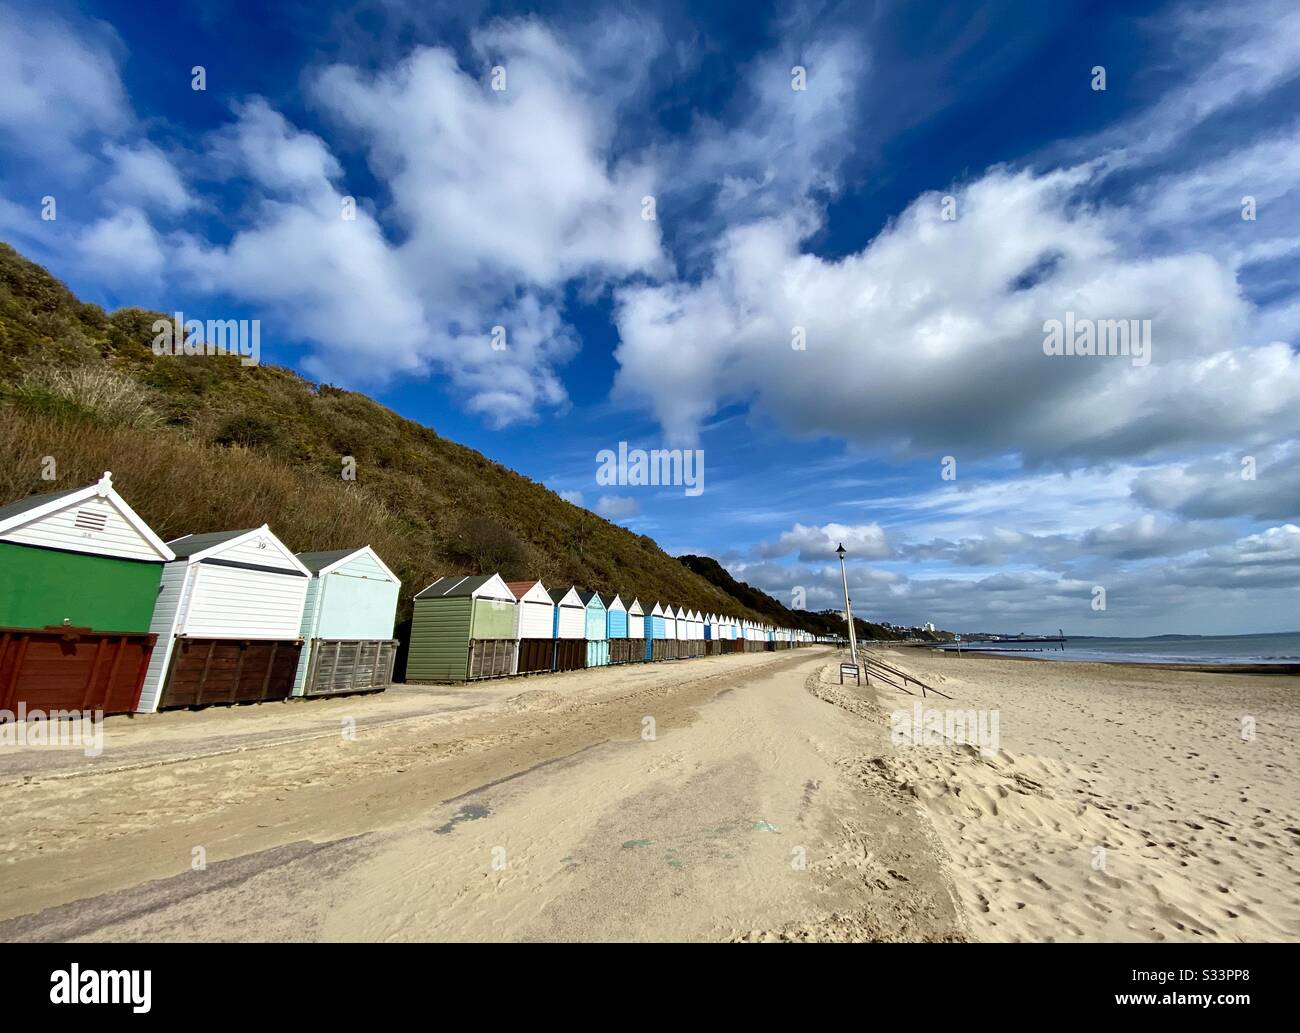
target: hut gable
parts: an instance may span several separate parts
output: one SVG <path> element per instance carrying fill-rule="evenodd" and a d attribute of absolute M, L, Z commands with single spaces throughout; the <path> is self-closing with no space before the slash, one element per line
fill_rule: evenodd
<path fill-rule="evenodd" d="M 643 639 L 649 637 L 646 633 L 645 614 L 639 599 L 635 599 L 627 610 L 627 637 L 634 639 Z"/>
<path fill-rule="evenodd" d="M 566 589 L 552 589 L 549 594 L 556 606 L 553 630 L 554 637 L 562 639 L 585 639 L 585 616 L 586 608 L 576 588 L 570 587 Z"/>
<path fill-rule="evenodd" d="M 336 573 L 346 576 L 389 581 L 400 586 L 400 580 L 369 545 L 360 548 L 297 554 L 297 558 L 314 576 L 321 577 Z"/>
<path fill-rule="evenodd" d="M 0 507 L 0 541 L 44 548 L 160 563 L 174 560 L 174 554 L 112 487 L 111 472 L 105 472 L 100 481 L 87 487 L 31 497 Z"/>
<path fill-rule="evenodd" d="M 312 572 L 270 531 L 268 524 L 257 528 L 185 536 L 167 544 L 179 559 L 184 559 L 189 565 L 202 564 L 258 569 L 310 577 Z"/>
<path fill-rule="evenodd" d="M 526 602 L 531 603 L 543 604 L 550 606 L 554 605 L 550 595 L 540 580 L 520 581 L 507 583 L 507 587 L 518 602 L 522 603 Z"/>
<path fill-rule="evenodd" d="M 508 582 L 507 587 L 518 602 L 514 638 L 519 639 L 552 639 L 554 634 L 554 613 L 555 605 L 541 580 Z"/>

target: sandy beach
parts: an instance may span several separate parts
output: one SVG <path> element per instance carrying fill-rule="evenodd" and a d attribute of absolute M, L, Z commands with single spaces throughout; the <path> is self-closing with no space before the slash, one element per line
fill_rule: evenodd
<path fill-rule="evenodd" d="M 1008 941 L 1251 941 L 1300 939 L 1300 680 L 1294 676 L 1148 668 L 1144 666 L 956 656 L 897 649 L 880 654 L 956 698 L 953 702 L 927 700 L 927 705 L 999 711 L 1000 750 L 992 758 L 974 749 L 909 748 L 896 751 L 888 765 L 890 778 L 915 795 L 941 840 L 970 934 L 974 939 Z M 882 688 L 881 699 L 908 700 L 902 693 Z"/>
<path fill-rule="evenodd" d="M 27 747 L 0 751 L 0 778 L 8 795 L 0 852 L 0 938 L 7 940 L 1272 940 L 1300 938 L 1297 678 L 959 658 L 892 649 L 887 658 L 955 699 L 924 699 L 924 707 L 998 712 L 998 750 L 892 743 L 890 715 L 921 700 L 885 686 L 840 686 L 829 648 L 585 671 L 456 687 L 396 687 L 384 695 L 110 720 L 101 757 Z M 1243 715 L 1255 718 L 1254 739 L 1242 739 Z"/>

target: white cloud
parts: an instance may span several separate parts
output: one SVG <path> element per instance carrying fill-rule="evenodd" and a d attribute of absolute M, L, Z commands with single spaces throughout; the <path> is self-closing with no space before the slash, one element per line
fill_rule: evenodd
<path fill-rule="evenodd" d="M 887 541 L 885 533 L 878 524 L 854 525 L 831 523 L 818 527 L 796 523 L 790 530 L 783 532 L 775 542 L 763 543 L 755 549 L 756 554 L 764 558 L 774 558 L 796 554 L 800 562 L 838 561 L 835 550 L 842 543 L 846 551 L 846 560 L 881 559 L 891 557 L 895 551 Z"/>
<path fill-rule="evenodd" d="M 315 78 L 312 92 L 324 109 L 351 129 L 366 146 L 370 164 L 392 191 L 394 220 L 402 229 L 410 262 L 428 269 L 434 278 L 473 274 L 511 278 L 547 288 L 594 269 L 612 277 L 661 265 L 657 222 L 642 219 L 642 197 L 655 192 L 649 168 L 608 160 L 615 122 L 599 100 L 603 83 L 593 81 L 583 59 L 535 21 L 499 22 L 472 37 L 480 75 L 467 75 L 449 49 L 420 47 L 397 66 L 374 74 L 335 64 Z M 489 68 L 504 67 L 507 89 L 495 92 L 489 84 Z"/>
<path fill-rule="evenodd" d="M 1127 254 L 1116 247 L 1118 214 L 1080 205 L 1075 196 L 1094 172 L 1080 168 L 1042 175 L 994 170 L 957 192 L 959 218 L 943 222 L 939 194 L 922 195 L 862 251 L 833 262 L 802 252 L 801 243 L 815 226 L 794 218 L 767 219 L 731 230 L 718 244 L 713 274 L 702 282 L 629 287 L 618 292 L 620 392 L 645 399 L 671 437 L 690 442 L 701 423 L 727 399 L 752 398 L 755 409 L 796 435 L 830 434 L 861 442 L 967 458 L 1016 450 L 1033 460 L 1141 455 L 1163 447 L 1292 432 L 1300 425 L 1300 361 L 1287 347 L 1235 348 L 1248 313 L 1230 268 L 1193 252 L 1156 257 Z M 1151 365 L 1137 368 L 1125 357 L 1056 357 L 1043 354 L 1043 323 L 1069 311 L 1084 319 L 1151 319 L 1154 341 Z M 794 326 L 806 331 L 806 351 L 791 347 Z M 1035 269 L 1038 278 L 1017 290 L 1019 280 Z"/>
<path fill-rule="evenodd" d="M 103 22 L 72 22 L 40 12 L 0 7 L 0 113 L 0 139 L 6 135 L 19 142 L 25 152 L 55 163 L 84 168 L 88 163 L 78 148 L 86 135 L 93 132 L 118 132 L 130 123 L 131 115 L 119 75 L 116 54 L 122 47 L 114 31 Z"/>
<path fill-rule="evenodd" d="M 136 208 L 125 208 L 116 213 L 97 220 L 77 236 L 76 243 L 77 255 L 83 266 L 104 282 L 116 284 L 138 284 L 159 282 L 167 266 L 163 242 L 144 213 Z"/>
<path fill-rule="evenodd" d="M 120 201 L 157 208 L 169 214 L 178 214 L 194 206 L 195 202 L 172 161 L 158 148 L 147 141 L 139 141 L 133 145 L 107 144 L 104 152 L 114 168 L 104 188 L 107 195 Z"/>
<path fill-rule="evenodd" d="M 595 510 L 598 514 L 610 520 L 619 520 L 636 514 L 639 510 L 639 505 L 635 499 L 629 496 L 603 495 L 598 499 Z"/>
<path fill-rule="evenodd" d="M 429 333 L 418 292 L 372 217 L 362 209 L 351 222 L 343 218 L 343 196 L 330 181 L 341 173 L 338 164 L 318 137 L 297 130 L 259 98 L 239 107 L 235 124 L 217 135 L 213 144 L 217 163 L 246 172 L 281 195 L 261 199 L 250 225 L 236 232 L 227 246 L 214 246 L 191 238 L 178 251 L 178 264 L 201 289 L 267 307 L 295 336 L 317 342 L 321 350 L 309 360 L 309 367 L 323 378 L 370 368 L 380 373 L 422 368 Z"/>
<path fill-rule="evenodd" d="M 1133 483 L 1133 497 L 1146 506 L 1200 519 L 1220 519 L 1248 515 L 1261 520 L 1294 519 L 1300 515 L 1300 449 L 1293 442 L 1252 456 L 1234 454 L 1204 459 L 1184 465 L 1169 465 L 1153 469 L 1138 476 Z"/>
<path fill-rule="evenodd" d="M 656 222 L 641 219 L 641 200 L 654 186 L 648 167 L 608 161 L 616 119 L 588 63 L 535 21 L 499 22 L 472 37 L 485 74 L 468 75 L 447 48 L 418 47 L 400 64 L 373 72 L 335 64 L 311 77 L 311 94 L 322 109 L 363 145 L 372 171 L 387 194 L 382 208 L 372 198 L 356 198 L 356 220 L 341 218 L 345 200 L 354 196 L 340 159 L 321 137 L 294 126 L 260 97 L 237 106 L 235 121 L 211 137 L 211 168 L 251 182 L 250 217 L 225 247 L 190 239 L 180 252 L 183 267 L 202 288 L 263 306 L 314 348 L 303 364 L 315 376 L 343 382 L 382 383 L 397 373 L 438 372 L 448 377 L 463 406 L 497 428 L 569 407 L 558 370 L 580 347 L 562 314 L 564 284 L 591 275 L 602 282 L 663 265 Z M 492 91 L 486 69 L 495 63 L 505 65 L 507 90 Z"/>

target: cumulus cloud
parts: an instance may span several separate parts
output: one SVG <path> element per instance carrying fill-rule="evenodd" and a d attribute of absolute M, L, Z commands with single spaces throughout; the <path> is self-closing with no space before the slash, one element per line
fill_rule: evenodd
<path fill-rule="evenodd" d="M 1033 534 L 1005 528 L 996 528 L 987 534 L 954 541 L 938 538 L 927 542 L 900 546 L 900 553 L 916 560 L 939 560 L 962 566 L 999 566 L 1014 563 L 1031 563 L 1051 567 L 1070 565 L 1089 557 L 1129 561 L 1181 555 L 1223 541 L 1231 532 L 1213 526 L 1185 523 L 1148 513 L 1128 522 L 1107 524 L 1079 534 Z"/>
<path fill-rule="evenodd" d="M 1172 630 L 1236 632 L 1295 629 L 1298 614 L 1293 588 L 1300 577 L 1300 527 L 1286 523 L 1226 544 L 1150 564 L 1104 567 L 1083 574 L 1025 570 L 1000 571 L 977 576 L 903 574 L 871 567 L 851 567 L 848 578 L 855 614 L 867 619 L 918 625 L 930 620 L 949 630 L 1001 631 L 1066 629 L 1067 634 L 1144 635 Z M 727 565 L 732 575 L 786 601 L 795 586 L 804 589 L 811 610 L 843 606 L 838 565 L 787 565 L 779 563 L 738 561 Z M 1092 609 L 1094 586 L 1107 589 L 1107 609 Z"/>
<path fill-rule="evenodd" d="M 843 543 L 846 551 L 846 560 L 880 559 L 892 556 L 894 551 L 887 541 L 884 531 L 878 524 L 850 525 L 831 523 L 818 527 L 797 523 L 789 530 L 782 533 L 776 541 L 763 543 L 756 547 L 755 553 L 764 559 L 795 555 L 800 562 L 837 561 L 836 548 Z"/>
<path fill-rule="evenodd" d="M 106 24 L 98 21 L 72 23 L 62 18 L 30 10 L 21 12 L 8 7 L 0 7 L 0 52 L 6 56 L 0 63 L 0 135 L 16 140 L 25 151 L 50 161 L 82 168 L 89 165 L 79 146 L 89 132 L 118 132 L 130 123 L 132 116 L 118 72 L 117 56 L 122 46 L 115 32 Z"/>
<path fill-rule="evenodd" d="M 146 215 L 140 209 L 128 207 L 94 222 L 78 235 L 76 242 L 77 255 L 82 265 L 106 283 L 159 283 L 167 265 L 163 242 Z"/>
<path fill-rule="evenodd" d="M 598 499 L 595 510 L 598 514 L 610 520 L 617 520 L 629 517 L 639 512 L 639 503 L 631 496 L 603 495 Z"/>
<path fill-rule="evenodd" d="M 663 266 L 656 222 L 643 219 L 641 201 L 654 185 L 649 167 L 608 159 L 617 116 L 593 79 L 593 67 L 537 21 L 496 22 L 471 38 L 482 74 L 466 72 L 451 49 L 419 46 L 398 64 L 373 71 L 335 64 L 310 77 L 311 97 L 363 149 L 372 172 L 388 193 L 382 206 L 351 194 L 340 159 L 321 136 L 295 126 L 260 97 L 236 106 L 234 121 L 210 139 L 211 168 L 250 183 L 252 217 L 221 247 L 193 238 L 180 251 L 181 265 L 201 288 L 261 305 L 313 346 L 303 365 L 312 374 L 335 381 L 381 383 L 398 374 L 432 372 L 447 376 L 465 408 L 496 428 L 568 408 L 568 396 L 558 371 L 580 348 L 562 313 L 564 285 L 576 278 L 614 279 Z M 506 90 L 492 90 L 489 67 L 504 66 Z"/>
<path fill-rule="evenodd" d="M 394 215 L 406 235 L 404 246 L 413 263 L 552 286 L 594 268 L 616 275 L 649 268 L 661 260 L 656 222 L 642 219 L 642 198 L 652 192 L 653 176 L 647 167 L 608 160 L 614 123 L 583 60 L 536 21 L 500 22 L 473 35 L 472 45 L 482 73 L 466 74 L 450 49 L 421 47 L 395 67 L 375 74 L 346 66 L 330 66 L 315 78 L 313 92 L 319 103 L 364 141 L 371 165 L 392 191 Z M 491 89 L 488 69 L 504 68 L 506 89 Z"/>
<path fill-rule="evenodd" d="M 1133 497 L 1147 507 L 1174 512 L 1193 519 L 1221 519 L 1246 516 L 1261 520 L 1290 520 L 1300 516 L 1300 449 L 1293 442 L 1262 451 L 1258 456 L 1231 455 L 1205 459 L 1182 465 L 1170 465 L 1147 471 L 1134 479 Z"/>
<path fill-rule="evenodd" d="M 128 145 L 109 143 L 104 152 L 114 169 L 104 187 L 106 194 L 114 199 L 156 208 L 170 214 L 178 214 L 194 206 L 196 202 L 170 158 L 154 145 L 145 140 Z"/>
<path fill-rule="evenodd" d="M 1082 167 L 1048 174 L 994 170 L 957 192 L 957 221 L 943 221 L 940 194 L 922 195 L 863 250 L 834 262 L 806 253 L 800 245 L 818 225 L 795 217 L 766 219 L 732 229 L 719 243 L 713 274 L 701 282 L 629 287 L 618 292 L 620 392 L 646 401 L 671 436 L 692 442 L 701 423 L 728 399 L 752 398 L 754 407 L 793 434 L 830 434 L 869 444 L 891 443 L 911 454 L 945 449 L 965 457 L 1019 451 L 1029 460 L 1138 456 L 1160 448 L 1291 431 L 1300 426 L 1300 361 L 1287 346 L 1235 347 L 1247 312 L 1230 268 L 1206 255 L 1137 256 L 1117 249 L 1116 214 L 1077 203 L 1077 191 L 1091 179 L 1092 169 Z M 1081 319 L 1150 319 L 1154 339 L 1151 365 L 1137 367 L 1124 357 L 1045 356 L 1043 323 L 1072 311 Z M 806 351 L 791 346 L 793 328 L 804 330 Z"/>

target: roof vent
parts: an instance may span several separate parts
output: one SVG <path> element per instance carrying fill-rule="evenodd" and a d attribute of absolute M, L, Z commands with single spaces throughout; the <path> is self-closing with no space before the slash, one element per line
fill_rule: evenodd
<path fill-rule="evenodd" d="M 77 529 L 93 531 L 104 531 L 110 514 L 105 510 L 79 509 L 74 520 L 74 525 Z"/>

